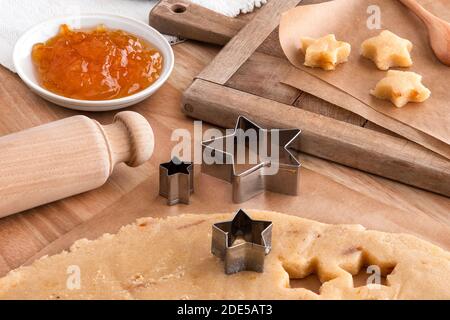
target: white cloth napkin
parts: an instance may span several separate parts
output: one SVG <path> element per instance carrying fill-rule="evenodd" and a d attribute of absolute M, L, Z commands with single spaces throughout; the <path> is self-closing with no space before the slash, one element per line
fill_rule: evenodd
<path fill-rule="evenodd" d="M 95 13 L 116 14 L 133 18 L 144 22 L 148 22 L 148 15 L 151 9 L 158 1 L 156 0 L 0 0 L 0 64 L 14 72 L 14 68 L 12 60 L 12 55 L 14 44 L 23 33 L 31 27 L 41 22 L 57 16 L 72 15 L 87 13 Z M 267 0 L 190 0 L 193 2 L 229 16 L 236 16 L 241 12 L 245 13 L 253 10 L 255 6 L 258 7 L 265 3 Z M 173 41 L 177 38 L 168 36 L 167 37 L 169 41 Z"/>

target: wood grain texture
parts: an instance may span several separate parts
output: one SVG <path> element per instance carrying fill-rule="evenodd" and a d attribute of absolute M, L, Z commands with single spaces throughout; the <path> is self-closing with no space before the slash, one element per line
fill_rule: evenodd
<path fill-rule="evenodd" d="M 368 121 L 362 117 L 327 102 L 307 93 L 279 83 L 283 79 L 283 75 L 289 70 L 290 65 L 286 60 L 278 40 L 278 28 L 275 28 L 243 65 L 237 70 L 227 82 L 227 86 L 286 104 L 291 104 L 295 102 L 295 106 L 342 121 L 351 123 L 392 135 L 397 135 L 374 124 L 366 125 Z M 230 19 L 222 15 L 213 14 L 214 21 L 212 25 L 203 20 L 210 19 L 209 12 L 205 12 L 203 8 L 192 6 L 186 1 L 178 2 L 174 0 L 161 1 L 150 14 L 151 24 L 162 32 L 173 34 L 177 32 L 179 36 L 211 43 L 225 44 L 234 37 L 247 22 L 249 18 Z M 180 4 L 187 9 L 182 14 L 175 12 L 176 7 Z M 322 1 L 303 1 L 302 4 L 316 3 Z"/>
<path fill-rule="evenodd" d="M 303 92 L 295 102 L 294 106 L 311 112 L 323 115 L 327 117 L 346 122 L 355 125 L 367 128 L 365 125 L 367 121 L 366 119 L 356 114 L 349 111 L 343 109 L 337 106 L 327 102 L 305 92 Z M 386 132 L 390 131 L 386 130 Z"/>
<path fill-rule="evenodd" d="M 227 82 L 226 86 L 262 97 L 286 104 L 301 108 L 305 110 L 324 115 L 328 117 L 354 124 L 362 127 L 367 121 L 365 118 L 327 102 L 314 96 L 290 86 L 280 83 L 291 69 L 291 66 L 286 59 L 259 52 L 255 52 L 237 71 Z"/>
<path fill-rule="evenodd" d="M 366 121 L 363 125 L 363 127 L 369 129 L 373 130 L 386 134 L 395 136 L 401 138 L 401 136 L 391 131 L 372 122 L 368 121 Z"/>
<path fill-rule="evenodd" d="M 200 168 L 196 166 L 195 191 L 191 198 L 191 205 L 180 205 L 168 207 L 164 198 L 158 196 L 159 163 L 169 160 L 171 148 L 177 143 L 170 139 L 173 129 L 181 128 L 193 132 L 192 120 L 184 116 L 180 110 L 182 92 L 191 84 L 192 80 L 212 59 L 218 51 L 217 47 L 187 42 L 174 47 L 176 63 L 173 73 L 166 84 L 151 97 L 129 109 L 139 112 L 151 123 L 155 136 L 155 151 L 150 161 L 135 169 L 124 165 L 117 166 L 109 180 L 98 189 L 4 218 L 0 218 L 0 276 L 8 271 L 45 254 L 53 254 L 69 248 L 75 240 L 82 238 L 95 238 L 106 232 L 115 232 L 122 226 L 142 216 L 162 217 L 188 213 L 232 212 L 240 207 L 279 211 L 328 223 L 360 223 L 371 229 L 414 234 L 450 250 L 450 199 L 441 196 L 310 156 L 302 155 L 301 160 L 303 164 L 300 180 L 300 196 L 293 197 L 267 192 L 241 205 L 231 203 L 231 185 L 200 173 Z M 73 110 L 64 109 L 48 103 L 31 92 L 15 75 L 0 66 L 0 134 L 3 135 L 41 124 L 79 114 Z M 83 113 L 105 124 L 112 121 L 115 112 Z M 212 127 L 204 123 L 204 130 Z"/>
<path fill-rule="evenodd" d="M 153 150 L 153 133 L 147 121 L 138 113 L 126 111 L 117 114 L 114 123 L 103 127 L 96 121 L 81 115 L 60 120 L 0 137 L 0 205 L 0 218 L 5 216 L 97 188 L 104 184 L 119 163 L 125 162 L 131 166 L 138 166 L 149 159 Z"/>
<path fill-rule="evenodd" d="M 364 118 L 370 118 L 372 122 L 381 126 L 388 130 L 404 137 L 409 140 L 419 144 L 450 160 L 450 146 L 443 142 L 419 130 L 413 128 L 382 113 L 378 112 L 367 105 L 341 90 L 333 86 L 325 84 L 323 81 L 308 73 L 296 68 L 292 68 L 287 77 L 283 79 L 283 83 L 287 83 L 301 87 L 304 91 L 320 98 L 325 99 L 331 103 L 341 106 L 347 110 L 356 114 Z"/>
<path fill-rule="evenodd" d="M 254 54 L 245 62 L 225 84 L 230 87 L 280 102 L 290 104 L 296 101 L 295 106 L 339 120 L 348 122 L 391 135 L 398 135 L 355 114 L 305 92 L 278 84 L 289 65 L 286 60 L 278 39 L 278 28 L 275 28 L 256 50 Z M 162 32 L 209 43 L 224 44 L 233 38 L 251 19 L 250 15 L 244 15 L 234 19 L 206 11 L 202 8 L 185 1 L 163 0 L 150 12 L 150 24 Z M 323 2 L 322 0 L 303 0 L 300 5 L 304 5 Z M 182 6 L 187 11 L 175 12 L 178 5 Z M 414 130 L 404 126 L 400 129 L 404 132 Z M 414 132 L 406 136 L 412 137 Z M 211 23 L 206 21 L 213 18 Z"/>
<path fill-rule="evenodd" d="M 275 127 L 284 128 L 301 128 L 302 134 L 301 151 L 312 155 L 395 180 L 448 196 L 450 195 L 450 185 L 442 182 L 450 180 L 450 162 L 445 159 L 430 152 L 426 149 L 405 139 L 395 137 L 339 121 L 297 108 L 202 80 L 198 78 L 191 87 L 185 92 L 183 102 L 183 110 L 188 115 L 215 124 L 231 128 L 239 115 L 245 115 L 261 125 L 271 128 Z"/>
<path fill-rule="evenodd" d="M 156 143 L 151 162 L 136 168 L 131 168 L 123 164 L 118 165 L 108 181 L 101 188 L 4 218 L 0 218 L 0 274 L 17 267 L 34 254 L 76 226 L 90 219 L 110 205 L 118 204 L 123 196 L 129 193 L 139 184 L 149 178 L 153 166 L 158 170 L 159 163 L 167 161 L 170 156 L 170 136 L 173 129 L 181 127 L 190 128 L 191 122 L 184 119 L 179 109 L 181 93 L 191 82 L 193 77 L 211 60 L 218 51 L 216 47 L 206 45 L 202 46 L 187 43 L 174 48 L 177 66 L 168 83 L 152 97 L 128 110 L 137 111 L 150 122 L 154 131 L 160 138 Z M 2 115 L 0 119 L 0 135 L 16 132 L 52 121 L 82 114 L 94 119 L 103 124 L 111 123 L 116 112 L 93 113 L 87 112 L 79 112 L 62 108 L 49 103 L 31 92 L 17 76 L 0 66 L 0 108 Z M 121 211 L 116 211 L 118 217 L 122 215 Z"/>
<path fill-rule="evenodd" d="M 280 83 L 281 79 L 283 79 L 285 74 L 290 71 L 290 66 L 285 59 L 274 57 L 266 54 L 255 52 L 232 76 L 226 83 L 226 86 L 249 93 L 286 104 L 293 104 L 302 92 L 296 88 Z"/>
<path fill-rule="evenodd" d="M 424 23 L 428 29 L 429 38 L 431 46 L 437 58 L 445 65 L 450 66 L 450 23 L 434 15 L 428 11 L 415 0 L 399 0 L 418 16 Z"/>
<path fill-rule="evenodd" d="M 448 217 L 449 203 L 447 199 L 391 181 L 312 157 L 303 154 L 301 158 L 304 167 L 300 181 L 301 193 L 299 197 L 288 197 L 268 192 L 262 194 L 246 202 L 244 208 L 253 208 L 265 210 L 281 210 L 285 213 L 328 223 L 360 223 L 370 229 L 413 234 L 437 244 L 446 249 L 450 249 L 450 229 Z M 142 216 L 161 217 L 190 213 L 233 212 L 243 207 L 230 202 L 230 186 L 217 179 L 200 173 L 200 168 L 196 166 L 196 191 L 191 197 L 191 206 L 176 206 L 168 208 L 165 204 L 166 200 L 158 197 L 158 187 L 148 179 L 142 183 L 116 203 L 98 213 L 94 218 L 68 232 L 30 258 L 25 264 L 30 263 L 44 255 L 55 254 L 68 247 L 82 236 L 92 240 L 107 232 L 117 232 L 121 226 L 132 222 Z M 151 176 L 156 179 L 156 171 Z M 118 211 L 123 214 L 117 216 Z"/>
<path fill-rule="evenodd" d="M 201 72 L 198 78 L 213 82 L 219 84 L 225 84 L 238 69 L 254 52 L 267 37 L 278 25 L 281 13 L 297 5 L 301 0 L 271 0 L 259 11 L 257 15 L 241 29 L 237 36 L 230 40 L 215 58 L 213 62 Z"/>
<path fill-rule="evenodd" d="M 279 83 L 292 68 L 284 56 L 279 51 L 277 31 L 276 27 L 264 40 L 258 39 L 262 43 L 242 62 L 243 56 L 232 53 L 228 48 L 232 41 L 238 50 L 240 44 L 254 42 L 254 34 L 248 33 L 242 31 L 237 34 L 205 70 L 213 70 L 217 74 L 229 73 L 229 65 L 232 70 L 229 78 L 224 84 L 216 78 L 207 76 L 203 72 L 197 79 L 221 85 L 254 95 L 254 98 L 263 98 L 280 102 L 286 107 L 268 114 L 284 123 L 291 122 L 292 112 L 287 112 L 289 105 L 357 126 L 354 130 L 350 127 L 340 132 L 341 142 L 351 146 L 356 137 L 353 132 L 358 132 L 357 140 L 366 141 L 365 160 L 361 161 L 357 149 L 353 149 L 352 158 L 346 153 L 347 148 L 336 148 L 325 155 L 317 147 L 312 154 L 366 171 L 374 173 L 449 196 L 449 188 L 447 183 L 442 183 L 448 176 L 448 168 L 450 163 L 441 157 L 442 153 L 437 155 L 416 144 L 401 138 L 397 134 L 384 130 L 374 124 L 369 124 L 365 117 L 361 116 L 360 109 L 346 110 L 336 106 L 337 102 L 331 103 L 326 102 L 299 90 L 292 90 Z M 203 95 L 193 95 L 188 90 L 189 104 L 184 106 L 185 113 L 202 120 L 211 121 L 211 116 L 216 115 L 214 124 L 228 126 L 229 120 L 235 118 L 239 113 L 239 107 L 226 107 L 222 102 L 222 97 L 218 97 L 219 102 L 210 100 L 209 111 L 205 96 L 214 96 L 207 93 Z M 436 144 L 435 140 L 423 135 L 417 131 L 389 118 L 389 128 L 428 148 L 441 151 L 440 144 Z M 254 119 L 262 117 L 261 109 L 245 107 L 246 99 L 241 100 L 241 109 Z M 260 11 L 247 25 L 259 23 L 265 26 L 265 20 L 257 18 L 264 15 L 264 11 Z M 381 139 L 386 139 L 384 144 L 389 147 L 380 153 Z M 414 159 L 415 164 L 404 166 L 406 159 Z M 377 131 L 380 135 L 374 140 L 373 131 Z M 393 150 L 401 150 L 398 159 Z M 327 99 L 326 94 L 322 94 L 320 98 Z M 429 165 L 436 167 L 429 172 Z M 358 147 L 364 148 L 361 142 Z M 372 148 L 370 144 L 379 146 Z M 396 142 L 391 146 L 391 140 Z M 416 157 L 419 149 L 420 156 Z M 438 169 L 444 170 L 441 174 Z M 410 171 L 416 172 L 413 176 Z"/>

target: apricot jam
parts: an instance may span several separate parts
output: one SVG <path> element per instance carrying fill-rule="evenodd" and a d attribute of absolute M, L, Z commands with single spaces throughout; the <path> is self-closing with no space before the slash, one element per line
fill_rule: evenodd
<path fill-rule="evenodd" d="M 104 100 L 115 99 L 128 96 L 138 92 L 148 87 L 157 80 L 161 73 L 163 60 L 162 55 L 148 43 L 133 35 L 120 30 L 108 30 L 102 24 L 91 31 L 73 30 L 66 24 L 60 26 L 59 34 L 45 42 L 34 44 L 32 51 L 32 61 L 35 66 L 40 83 L 46 89 L 60 95 L 71 98 L 86 100 Z"/>

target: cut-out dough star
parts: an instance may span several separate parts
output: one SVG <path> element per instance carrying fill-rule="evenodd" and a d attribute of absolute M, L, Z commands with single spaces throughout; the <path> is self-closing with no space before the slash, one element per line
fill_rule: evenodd
<path fill-rule="evenodd" d="M 334 70 L 337 65 L 347 61 L 351 51 L 351 44 L 341 41 L 337 41 L 334 34 L 330 34 L 317 39 L 306 37 L 301 38 L 301 45 L 300 49 L 305 55 L 305 60 L 304 65 L 310 67 L 318 67 L 327 70 Z"/>
<path fill-rule="evenodd" d="M 421 82 L 422 76 L 416 73 L 412 72 L 389 70 L 386 77 L 380 80 L 374 89 L 370 93 L 376 97 L 382 99 L 389 100 L 398 108 L 402 107 L 409 102 L 422 102 L 429 98 L 431 93 L 429 89 L 424 86 Z"/>
<path fill-rule="evenodd" d="M 239 210 L 231 221 L 222 222 L 214 224 L 213 228 L 211 252 L 225 261 L 225 274 L 231 274 L 243 271 L 248 271 L 263 272 L 264 268 L 264 258 L 271 250 L 272 228 L 272 222 L 268 221 L 254 220 L 242 210 Z"/>
<path fill-rule="evenodd" d="M 215 159 L 211 164 L 203 160 L 202 171 L 218 178 L 232 183 L 233 202 L 238 203 L 246 201 L 260 193 L 267 191 L 293 195 L 297 195 L 298 189 L 298 177 L 300 165 L 294 150 L 298 150 L 300 141 L 300 129 L 265 129 L 243 116 L 239 116 L 233 133 L 201 142 L 205 154 L 212 158 L 221 159 L 219 164 Z M 256 146 L 253 152 L 259 156 L 263 155 L 262 145 L 266 145 L 267 150 L 271 149 L 271 157 L 276 154 L 276 157 L 261 159 L 260 157 L 254 162 L 240 163 L 249 166 L 243 171 L 239 171 L 236 166 L 239 155 L 236 151 L 239 144 L 250 149 L 249 140 L 246 136 L 248 129 L 256 134 Z M 278 136 L 277 141 L 271 139 L 274 134 Z M 265 170 L 276 169 L 276 172 L 269 173 Z M 234 147 L 227 151 L 226 145 Z"/>
<path fill-rule="evenodd" d="M 410 67 L 413 63 L 410 54 L 413 47 L 412 43 L 408 40 L 400 37 L 388 30 L 383 30 L 378 36 L 370 38 L 364 41 L 361 46 L 361 51 L 363 56 L 373 61 L 380 70 L 387 70 L 391 67 Z"/>

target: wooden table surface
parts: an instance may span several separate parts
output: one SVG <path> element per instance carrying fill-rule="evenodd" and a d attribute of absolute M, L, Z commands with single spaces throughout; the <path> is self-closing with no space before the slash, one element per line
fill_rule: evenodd
<path fill-rule="evenodd" d="M 156 138 L 155 152 L 150 161 L 141 167 L 131 168 L 124 165 L 117 167 L 110 180 L 99 189 L 8 217 L 0 219 L 0 276 L 25 263 L 29 263 L 41 255 L 57 253 L 70 247 L 73 242 L 81 238 L 95 238 L 106 232 L 116 232 L 121 226 L 132 222 L 140 216 L 162 217 L 184 213 L 202 213 L 231 212 L 241 208 L 255 208 L 282 212 L 329 223 L 360 223 L 369 229 L 410 233 L 435 243 L 446 249 L 450 249 L 450 199 L 355 170 L 307 155 L 300 155 L 303 165 L 300 181 L 300 196 L 294 197 L 267 192 L 239 205 L 231 203 L 231 185 L 200 173 L 200 167 L 195 167 L 195 192 L 190 205 L 166 206 L 166 199 L 158 196 L 159 163 L 169 161 L 171 149 L 176 143 L 170 140 L 172 131 L 177 128 L 193 129 L 193 120 L 185 117 L 180 110 L 181 94 L 189 85 L 194 77 L 211 61 L 220 48 L 192 42 L 174 45 L 176 60 L 175 69 L 168 82 L 154 95 L 145 101 L 128 109 L 142 113 L 152 125 Z M 0 66 L 0 136 L 80 113 L 52 105 L 29 91 L 17 76 Z M 105 124 L 112 120 L 114 112 L 85 114 Z"/>

